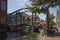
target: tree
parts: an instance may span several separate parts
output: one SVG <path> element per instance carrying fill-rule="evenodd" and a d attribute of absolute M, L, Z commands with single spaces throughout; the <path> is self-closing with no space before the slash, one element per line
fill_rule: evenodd
<path fill-rule="evenodd" d="M 28 23 L 28 25 L 31 21 L 30 17 L 28 16 L 26 20 Z"/>
<path fill-rule="evenodd" d="M 44 10 L 47 10 L 43 8 L 41 9 L 40 9 L 37 7 L 25 5 L 30 9 L 28 9 L 31 13 L 32 11 L 32 25 L 33 26 L 33 22 L 34 18 L 33 20 L 33 14 L 35 14 L 35 24 L 36 22 L 36 18 L 37 14 L 36 16 L 37 12 L 39 14 L 44 12 L 45 13 L 47 12 Z M 32 28 L 33 31 L 33 27 Z"/>
<path fill-rule="evenodd" d="M 54 20 L 55 16 L 53 14 L 49 14 L 49 20 L 50 20 L 49 24 L 54 25 Z"/>
<path fill-rule="evenodd" d="M 28 6 L 29 10 L 33 13 L 41 13 L 42 12 L 47 14 L 47 28 L 49 29 L 48 25 L 49 27 L 49 8 L 51 7 L 55 7 L 55 6 L 60 4 L 60 1 L 58 0 L 30 0 L 31 4 L 31 6 Z"/>

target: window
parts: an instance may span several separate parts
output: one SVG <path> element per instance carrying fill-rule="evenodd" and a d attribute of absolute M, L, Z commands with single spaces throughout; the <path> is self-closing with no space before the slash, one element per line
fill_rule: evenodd
<path fill-rule="evenodd" d="M 1 2 L 1 10 L 5 10 L 4 11 L 6 10 L 6 2 L 2 1 Z"/>

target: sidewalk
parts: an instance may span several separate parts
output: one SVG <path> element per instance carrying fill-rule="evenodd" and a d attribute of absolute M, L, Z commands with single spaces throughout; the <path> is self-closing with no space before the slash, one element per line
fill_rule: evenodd
<path fill-rule="evenodd" d="M 55 37 L 50 37 L 42 36 L 42 32 L 43 32 L 42 30 L 40 35 L 39 33 L 38 40 L 60 40 L 60 31 L 60 27 L 57 27 L 59 31 L 57 34 L 58 35 L 53 36 Z"/>
<path fill-rule="evenodd" d="M 60 40 L 60 36 L 48 37 L 44 36 L 40 36 L 39 35 L 38 40 Z"/>
<path fill-rule="evenodd" d="M 60 40 L 60 37 L 47 37 L 46 40 Z"/>
<path fill-rule="evenodd" d="M 57 36 L 51 37 L 47 37 L 47 40 L 60 40 L 60 27 L 55 26 L 58 28 L 59 32 L 58 31 Z"/>
<path fill-rule="evenodd" d="M 51 37 L 47 37 L 47 40 L 60 40 L 60 27 L 55 26 L 58 28 L 59 32 L 58 31 L 57 36 Z"/>

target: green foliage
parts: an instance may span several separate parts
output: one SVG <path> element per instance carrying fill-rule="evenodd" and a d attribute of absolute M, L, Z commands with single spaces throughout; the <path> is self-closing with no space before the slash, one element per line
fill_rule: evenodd
<path fill-rule="evenodd" d="M 54 20 L 55 16 L 53 14 L 49 14 L 49 24 L 55 25 L 53 24 L 55 24 Z"/>
<path fill-rule="evenodd" d="M 44 5 L 44 4 L 49 4 L 48 6 L 50 7 L 53 7 L 60 4 L 60 0 L 30 0 L 32 6 L 38 7 L 38 6 Z M 50 4 L 51 4 L 51 5 Z"/>
<path fill-rule="evenodd" d="M 50 22 L 48 23 L 54 25 L 54 20 L 52 20 L 56 17 L 52 14 L 50 14 L 49 17 L 50 21 L 49 19 Z"/>
<path fill-rule="evenodd" d="M 42 13 L 46 13 L 45 14 L 49 11 L 46 9 L 46 5 L 49 6 L 47 8 L 54 7 L 60 4 L 60 0 L 28 0 L 31 2 L 31 6 L 26 6 L 28 7 L 30 12 L 35 13 L 40 13 L 38 14 Z M 51 14 L 49 19 L 51 20 L 51 23 L 53 18 L 54 18 Z M 44 6 L 45 6 L 45 7 L 44 8 Z M 40 7 L 41 7 L 41 8 L 40 9 Z M 48 13 L 48 15 L 49 15 L 49 14 Z"/>
<path fill-rule="evenodd" d="M 49 17 L 49 19 L 54 19 L 56 17 L 52 14 L 50 14 Z"/>
<path fill-rule="evenodd" d="M 40 13 L 38 14 L 43 13 L 47 14 L 46 13 L 46 8 L 40 8 L 40 7 L 44 7 L 47 3 L 48 7 L 54 7 L 60 4 L 60 0 L 56 0 L 58 1 L 56 2 L 53 0 L 28 0 L 32 3 L 31 4 L 30 6 L 26 5 L 29 9 L 30 12 L 35 13 Z M 43 5 L 44 6 L 42 6 L 42 5 Z"/>
<path fill-rule="evenodd" d="M 26 20 L 29 21 L 31 21 L 30 17 L 28 16 Z"/>
<path fill-rule="evenodd" d="M 52 16 L 50 13 L 50 16 L 48 10 L 50 7 L 54 7 L 60 4 L 60 0 L 55 0 L 57 1 L 53 0 L 30 0 L 31 4 L 31 6 L 26 6 L 28 7 L 30 12 L 35 13 L 48 13 L 47 16 L 47 22 L 48 24 L 46 25 L 49 25 L 49 23 L 52 24 L 53 26 L 54 22 L 53 19 L 55 18 L 53 14 Z M 46 7 L 46 5 L 47 5 L 47 6 Z M 40 7 L 41 7 L 41 8 L 40 9 Z M 48 21 L 49 19 L 49 22 Z"/>
<path fill-rule="evenodd" d="M 27 6 L 29 9 L 28 10 L 33 13 L 35 14 L 36 13 L 40 14 L 41 13 L 46 13 L 46 9 L 44 8 L 41 9 L 37 7 L 32 6 L 28 6 L 27 4 Z"/>

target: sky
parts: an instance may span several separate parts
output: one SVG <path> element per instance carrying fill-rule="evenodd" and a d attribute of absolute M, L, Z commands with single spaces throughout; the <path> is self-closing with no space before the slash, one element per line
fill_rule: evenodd
<path fill-rule="evenodd" d="M 30 5 L 30 4 L 29 0 L 8 0 L 8 12 L 6 13 L 10 13 L 19 9 L 24 8 L 27 6 L 24 4 Z M 57 16 L 56 15 L 58 7 L 56 8 L 49 8 L 49 12 L 52 14 L 53 13 L 55 17 Z M 38 15 L 41 19 L 45 20 L 46 17 L 44 13 L 43 15 L 42 13 Z M 32 14 L 28 12 L 27 14 L 31 15 Z M 56 17 L 54 20 L 55 21 L 56 21 Z"/>

